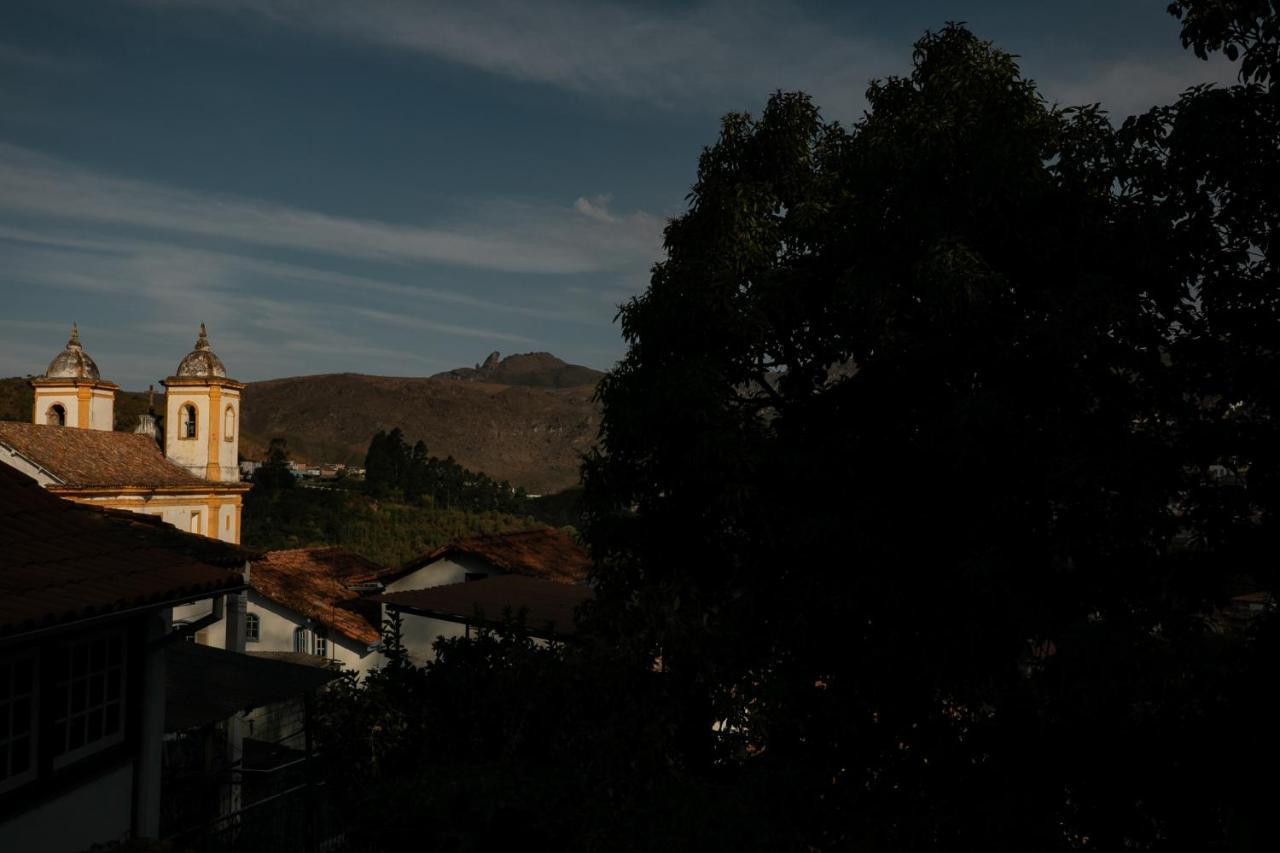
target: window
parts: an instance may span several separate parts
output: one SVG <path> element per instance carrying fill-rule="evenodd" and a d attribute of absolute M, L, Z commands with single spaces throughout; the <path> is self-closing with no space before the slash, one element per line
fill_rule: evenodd
<path fill-rule="evenodd" d="M 195 406 L 191 404 L 185 404 L 181 410 L 181 427 L 180 438 L 189 439 L 195 439 L 197 436 L 197 412 Z"/>
<path fill-rule="evenodd" d="M 125 654 L 123 632 L 117 631 L 57 646 L 52 652 L 52 748 L 55 770 L 85 755 L 121 741 L 124 731 Z"/>
<path fill-rule="evenodd" d="M 46 425 L 62 426 L 66 426 L 66 412 L 64 407 L 60 404 L 54 404 L 47 410 L 46 417 Z"/>
<path fill-rule="evenodd" d="M 260 638 L 260 618 L 257 614 L 247 613 L 245 623 L 245 638 L 247 642 L 258 642 Z"/>
<path fill-rule="evenodd" d="M 17 786 L 33 776 L 35 771 L 35 669 L 36 665 L 34 652 L 0 658 L 0 791 Z"/>
<path fill-rule="evenodd" d="M 314 655 L 324 658 L 328 658 L 328 648 L 327 637 L 318 634 L 315 638 L 315 642 Z"/>
<path fill-rule="evenodd" d="M 308 632 L 305 628 L 300 627 L 295 629 L 294 634 L 294 652 L 308 653 L 310 647 Z"/>
<path fill-rule="evenodd" d="M 235 411 L 230 405 L 225 409 L 224 416 L 224 440 L 229 442 L 233 441 L 235 428 Z"/>
<path fill-rule="evenodd" d="M 189 525 L 189 532 L 198 534 L 202 532 L 201 523 L 201 514 L 198 512 L 193 512 L 190 514 Z"/>

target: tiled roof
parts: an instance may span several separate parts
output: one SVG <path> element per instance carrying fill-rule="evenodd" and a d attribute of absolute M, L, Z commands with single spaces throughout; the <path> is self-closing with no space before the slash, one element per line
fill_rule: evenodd
<path fill-rule="evenodd" d="M 523 614 L 525 628 L 534 636 L 551 637 L 565 637 L 575 633 L 574 609 L 593 596 L 593 590 L 590 586 L 568 584 L 511 574 L 493 576 L 480 580 L 372 596 L 374 600 L 411 613 L 454 622 L 494 625 L 501 624 L 509 615 L 513 618 Z"/>
<path fill-rule="evenodd" d="M 370 644 L 378 642 L 381 636 L 379 608 L 360 606 L 369 601 L 347 587 L 387 573 L 383 567 L 341 548 L 311 548 L 269 551 L 251 563 L 250 585 L 262 595 L 359 643 Z"/>
<path fill-rule="evenodd" d="M 563 583 L 579 583 L 586 579 L 591 560 L 585 549 L 573 541 L 567 533 L 550 527 L 506 533 L 475 536 L 455 541 L 409 562 L 396 575 L 403 576 L 446 556 L 457 555 L 467 556 L 485 561 L 504 572 Z"/>
<path fill-rule="evenodd" d="M 8 448 L 43 468 L 65 485 L 77 487 L 211 487 L 210 483 L 167 459 L 153 440 L 142 434 L 28 424 L 17 422 L 0 422 L 0 449 Z M 223 488 L 240 484 L 219 484 Z"/>
<path fill-rule="evenodd" d="M 0 638 L 125 610 L 197 598 L 243 586 L 241 574 L 209 564 L 197 556 L 206 546 L 201 537 L 160 530 L 144 517 L 105 512 L 56 497 L 24 474 L 0 464 Z"/>

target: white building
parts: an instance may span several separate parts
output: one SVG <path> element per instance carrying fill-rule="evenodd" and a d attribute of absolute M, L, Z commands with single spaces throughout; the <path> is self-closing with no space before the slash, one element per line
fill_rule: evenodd
<path fill-rule="evenodd" d="M 386 595 L 477 581 L 501 575 L 516 575 L 562 585 L 584 585 L 591 563 L 589 554 L 563 531 L 551 527 L 507 533 L 484 535 L 458 540 L 409 562 L 402 569 L 378 576 Z M 412 661 L 420 664 L 434 657 L 433 645 L 438 638 L 460 636 L 467 632 L 467 623 L 443 612 L 437 618 L 426 611 L 401 608 L 402 613 L 415 613 L 402 622 L 402 639 Z M 500 601 L 485 590 L 489 615 L 500 620 Z M 512 609 L 518 609 L 520 602 L 514 598 L 509 603 Z"/>
<path fill-rule="evenodd" d="M 234 594 L 244 586 L 240 574 L 202 562 L 188 550 L 173 547 L 175 538 L 193 540 L 155 525 L 135 525 L 123 514 L 104 513 L 58 499 L 20 473 L 0 466 L 0 675 L 0 850 L 69 853 L 134 836 L 156 838 L 160 826 L 161 748 L 166 716 L 166 647 L 182 637 L 169 632 L 169 608 L 179 601 L 220 599 Z"/>
<path fill-rule="evenodd" d="M 43 375 L 30 381 L 35 391 L 31 425 L 0 421 L 0 461 L 23 472 L 59 496 L 82 503 L 156 516 L 180 529 L 233 543 L 240 542 L 242 495 L 250 487 L 240 482 L 238 462 L 241 383 L 228 379 L 222 362 L 210 349 L 203 323 L 194 349 L 181 360 L 174 375 L 165 380 L 167 395 L 163 450 L 143 432 L 114 432 L 114 403 L 118 386 L 101 378 L 97 365 L 81 345 L 75 325 L 65 349 L 54 358 Z"/>
<path fill-rule="evenodd" d="M 363 676 L 370 669 L 386 662 L 381 652 L 381 606 L 365 597 L 365 592 L 380 589 L 375 580 L 388 570 L 341 548 L 311 548 L 270 551 L 251 561 L 248 579 L 250 585 L 245 618 L 245 651 L 252 653 L 298 652 L 323 658 Z M 221 646 L 218 626 L 211 626 L 206 642 Z"/>

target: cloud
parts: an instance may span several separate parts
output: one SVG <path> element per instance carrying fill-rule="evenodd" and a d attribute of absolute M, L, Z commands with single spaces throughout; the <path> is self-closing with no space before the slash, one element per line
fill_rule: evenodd
<path fill-rule="evenodd" d="M 599 195 L 590 200 L 584 197 L 579 197 L 574 204 L 574 209 L 586 217 L 608 223 L 614 223 L 618 220 L 608 211 L 609 196 Z"/>
<path fill-rule="evenodd" d="M 420 54 L 501 75 L 593 94 L 640 99 L 667 105 L 712 101 L 717 110 L 758 103 L 765 94 L 778 88 L 811 91 L 833 115 L 855 118 L 868 80 L 902 65 L 904 52 L 888 56 L 875 41 L 833 31 L 792 2 L 713 0 L 685 5 L 620 3 L 615 0 L 475 0 L 463 3 L 416 3 L 399 0 L 315 0 L 304 4 L 288 0 L 136 0 L 150 5 L 197 8 L 254 16 L 273 25 Z"/>
<path fill-rule="evenodd" d="M 1085 73 L 1076 75 L 1055 75 L 1041 81 L 1039 89 L 1046 98 L 1063 106 L 1100 103 L 1118 123 L 1130 115 L 1142 113 L 1156 105 L 1173 103 L 1188 87 L 1207 82 L 1229 84 L 1235 81 L 1236 65 L 1216 54 L 1207 61 L 1200 60 L 1188 51 L 1159 60 L 1130 58 L 1097 64 L 1086 68 Z"/>
<path fill-rule="evenodd" d="M 0 212 L 125 225 L 279 249 L 298 250 L 321 255 L 403 263 L 434 263 L 507 272 L 577 274 L 648 266 L 659 252 L 661 221 L 641 211 L 605 220 L 581 217 L 573 208 L 508 201 L 477 206 L 469 220 L 439 224 L 405 224 L 333 215 L 256 200 L 196 192 L 143 181 L 106 176 L 20 147 L 0 143 Z"/>

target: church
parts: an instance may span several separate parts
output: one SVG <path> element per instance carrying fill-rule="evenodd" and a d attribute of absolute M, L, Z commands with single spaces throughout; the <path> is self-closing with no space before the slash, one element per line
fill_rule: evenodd
<path fill-rule="evenodd" d="M 154 516 L 183 530 L 239 544 L 243 495 L 250 487 L 239 480 L 239 435 L 241 382 L 228 378 L 224 364 L 211 349 L 203 323 L 193 350 L 181 359 L 173 375 L 162 382 L 166 389 L 165 415 L 160 426 L 148 415 L 134 432 L 114 431 L 114 408 L 118 385 L 102 378 L 97 365 L 81 345 L 75 324 L 68 342 L 42 375 L 30 380 L 34 394 L 32 423 L 0 422 L 0 461 L 30 476 L 55 495 L 81 503 Z"/>

